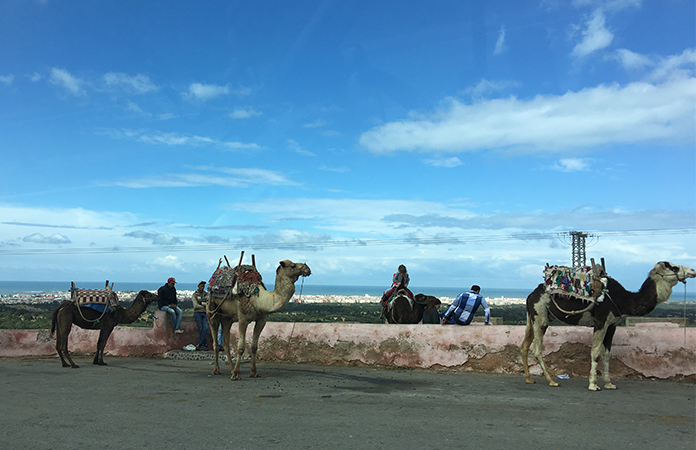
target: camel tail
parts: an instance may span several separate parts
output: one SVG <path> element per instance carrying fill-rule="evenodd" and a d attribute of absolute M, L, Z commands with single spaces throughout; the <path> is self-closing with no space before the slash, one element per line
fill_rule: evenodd
<path fill-rule="evenodd" d="M 52 315 L 51 336 L 53 337 L 55 332 L 57 321 L 57 316 L 59 312 L 66 304 L 67 303 L 71 303 L 71 301 L 65 301 L 59 305 L 53 312 Z"/>

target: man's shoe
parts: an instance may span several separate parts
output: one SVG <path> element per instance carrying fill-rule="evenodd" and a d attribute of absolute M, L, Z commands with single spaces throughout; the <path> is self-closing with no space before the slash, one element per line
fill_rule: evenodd
<path fill-rule="evenodd" d="M 175 330 L 174 331 L 175 334 L 180 334 L 184 333 L 184 331 L 180 329 L 177 329 Z"/>

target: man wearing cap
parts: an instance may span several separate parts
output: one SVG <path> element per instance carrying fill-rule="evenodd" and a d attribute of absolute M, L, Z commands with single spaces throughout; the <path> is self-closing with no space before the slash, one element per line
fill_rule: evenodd
<path fill-rule="evenodd" d="M 176 281 L 173 277 L 167 279 L 167 283 L 158 289 L 158 298 L 159 296 L 158 305 L 159 309 L 168 313 L 171 317 L 174 333 L 179 334 L 184 333 L 180 328 L 182 317 L 182 310 L 177 305 L 177 297 L 175 285 Z"/>

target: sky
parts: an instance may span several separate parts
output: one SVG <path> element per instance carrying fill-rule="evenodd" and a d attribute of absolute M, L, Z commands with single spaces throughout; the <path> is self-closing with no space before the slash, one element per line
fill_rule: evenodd
<path fill-rule="evenodd" d="M 587 232 L 587 259 L 605 257 L 608 274 L 635 291 L 658 260 L 696 268 L 696 6 L 694 0 L 378 1 L 103 1 L 5 0 L 0 7 L 0 281 L 165 281 L 170 275 L 186 283 L 208 278 L 225 254 L 234 265 L 244 249 L 249 264 L 253 253 L 263 277 L 271 280 L 280 259 L 306 262 L 314 272 L 305 284 L 388 286 L 399 263 L 407 266 L 413 286 L 532 288 L 541 281 L 544 264 L 571 264 L 570 231 Z"/>

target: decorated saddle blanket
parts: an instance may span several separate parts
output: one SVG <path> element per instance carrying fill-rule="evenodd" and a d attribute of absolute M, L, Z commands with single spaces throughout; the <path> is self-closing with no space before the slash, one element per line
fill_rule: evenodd
<path fill-rule="evenodd" d="M 602 267 L 598 265 L 592 267 L 587 266 L 571 268 L 566 266 L 547 266 L 544 271 L 545 286 L 548 293 L 561 293 L 591 301 L 602 301 L 602 295 L 606 287 L 607 276 Z"/>
<path fill-rule="evenodd" d="M 225 294 L 236 285 L 237 291 L 247 297 L 258 293 L 259 285 L 265 288 L 260 274 L 253 266 L 247 265 L 241 265 L 234 268 L 225 267 L 217 269 L 210 278 L 209 283 L 209 288 L 212 294 Z"/>
<path fill-rule="evenodd" d="M 77 289 L 72 290 L 71 296 L 78 306 L 86 306 L 94 309 L 100 312 L 108 311 L 119 304 L 117 294 L 110 289 L 96 290 L 98 289 Z"/>

